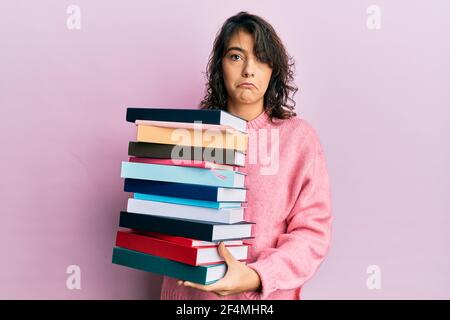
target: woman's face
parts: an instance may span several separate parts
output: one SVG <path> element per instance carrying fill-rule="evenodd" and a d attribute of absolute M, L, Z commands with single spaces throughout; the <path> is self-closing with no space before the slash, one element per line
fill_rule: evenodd
<path fill-rule="evenodd" d="M 222 61 L 222 66 L 224 81 L 228 96 L 234 104 L 251 104 L 259 101 L 263 99 L 271 78 L 272 70 L 268 63 L 264 63 L 260 61 L 253 55 L 254 45 L 254 40 L 252 35 L 246 32 L 239 31 L 231 38 L 225 55 Z M 249 86 L 241 85 L 244 83 L 249 83 L 254 84 Z"/>

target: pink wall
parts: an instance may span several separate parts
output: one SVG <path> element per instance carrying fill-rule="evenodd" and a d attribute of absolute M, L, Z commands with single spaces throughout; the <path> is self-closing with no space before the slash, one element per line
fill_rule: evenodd
<path fill-rule="evenodd" d="M 449 222 L 450 156 L 450 64 L 449 1 L 225 1 L 127 1 L 29 1 L 7 0 L 0 3 L 0 137 L 2 146 L 0 195 L 2 203 L 2 219 L 0 225 L 0 298 L 48 298 L 52 299 L 131 298 L 159 298 L 160 277 L 110 264 L 111 252 L 120 210 L 125 208 L 127 199 L 120 176 L 120 161 L 127 159 L 127 142 L 133 138 L 134 126 L 124 120 L 127 105 L 195 108 L 202 97 L 204 85 L 203 71 L 216 33 L 225 19 L 243 9 L 265 17 L 275 27 L 297 64 L 297 111 L 317 129 L 325 149 L 332 181 L 335 222 L 332 250 L 316 276 L 304 287 L 304 299 L 450 298 Z M 77 264 L 81 269 L 81 290 L 66 289 L 66 267 Z M 66 8 L 75 3 L 81 10 L 81 30 L 68 30 Z M 376 4 L 381 10 L 381 30 L 369 30 L 366 24 L 368 6 Z M 378 265 L 381 271 L 381 289 L 370 290 L 366 285 L 369 265 Z"/>

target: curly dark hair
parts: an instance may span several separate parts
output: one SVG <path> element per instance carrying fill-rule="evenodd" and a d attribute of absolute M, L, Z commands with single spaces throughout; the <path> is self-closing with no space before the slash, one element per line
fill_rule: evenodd
<path fill-rule="evenodd" d="M 270 81 L 264 97 L 264 108 L 272 122 L 274 118 L 283 119 L 287 119 L 297 115 L 294 111 L 296 102 L 288 95 L 294 96 L 298 89 L 293 83 L 293 78 L 294 72 L 292 68 L 294 64 L 293 58 L 289 56 L 282 42 L 271 25 L 261 17 L 244 12 L 239 13 L 227 19 L 222 26 L 214 41 L 213 49 L 210 55 L 206 71 L 206 93 L 199 107 L 202 109 L 216 109 L 227 110 L 227 93 L 223 78 L 223 73 L 221 63 L 230 40 L 233 35 L 239 31 L 245 31 L 253 35 L 255 44 L 254 47 L 254 55 L 261 61 L 268 63 L 272 69 L 272 73 Z M 289 106 L 288 102 L 293 102 Z"/>

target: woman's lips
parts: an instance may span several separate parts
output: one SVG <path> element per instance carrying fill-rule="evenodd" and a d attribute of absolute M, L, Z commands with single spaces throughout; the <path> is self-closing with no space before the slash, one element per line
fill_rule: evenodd
<path fill-rule="evenodd" d="M 249 83 L 242 83 L 244 84 L 240 84 L 239 87 L 248 88 L 255 88 L 255 86 L 253 84 Z"/>

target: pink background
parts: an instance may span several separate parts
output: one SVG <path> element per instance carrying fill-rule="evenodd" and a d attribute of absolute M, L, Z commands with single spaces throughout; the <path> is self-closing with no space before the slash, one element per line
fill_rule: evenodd
<path fill-rule="evenodd" d="M 195 108 L 204 94 L 204 71 L 215 35 L 226 18 L 243 10 L 263 16 L 273 25 L 296 60 L 297 112 L 315 127 L 325 148 L 332 184 L 335 223 L 331 252 L 317 274 L 303 289 L 304 299 L 450 298 L 449 224 L 450 220 L 450 125 L 450 3 L 446 1 L 169 1 L 31 1 L 3 0 L 0 5 L 0 104 L 2 158 L 0 244 L 0 298 L 87 299 L 155 299 L 159 298 L 161 277 L 111 264 L 111 253 L 120 210 L 125 208 L 127 198 L 120 175 L 120 161 L 127 159 L 127 142 L 133 139 L 134 127 L 125 121 L 125 106 Z M 381 30 L 370 30 L 366 27 L 367 7 L 373 3 L 381 7 Z M 71 3 L 81 7 L 81 31 L 66 28 L 67 8 Z M 81 268 L 81 290 L 68 290 L 66 268 L 73 263 Z M 378 265 L 381 270 L 381 290 L 369 290 L 366 286 L 368 265 Z"/>

